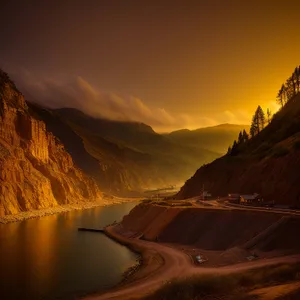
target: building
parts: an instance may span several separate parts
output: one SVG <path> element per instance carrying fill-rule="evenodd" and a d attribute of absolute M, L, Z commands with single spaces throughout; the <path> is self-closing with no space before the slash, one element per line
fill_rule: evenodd
<path fill-rule="evenodd" d="M 250 194 L 240 195 L 240 203 L 243 204 L 248 204 L 262 202 L 262 199 L 260 195 L 256 193 L 252 194 Z"/>
<path fill-rule="evenodd" d="M 202 191 L 204 192 L 201 192 L 200 196 L 200 200 L 206 200 L 210 198 L 211 198 L 212 195 L 207 191 Z"/>
<path fill-rule="evenodd" d="M 240 201 L 240 194 L 234 193 L 230 193 L 232 194 L 228 194 L 228 199 L 230 202 L 239 203 Z"/>

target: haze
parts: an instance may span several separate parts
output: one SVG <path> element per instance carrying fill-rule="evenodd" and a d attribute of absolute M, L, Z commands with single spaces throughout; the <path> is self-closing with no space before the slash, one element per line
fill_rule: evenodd
<path fill-rule="evenodd" d="M 28 99 L 53 107 L 69 106 L 79 108 L 92 115 L 119 120 L 129 120 L 147 123 L 159 131 L 169 131 L 181 128 L 195 128 L 226 122 L 240 124 L 249 123 L 252 115 L 258 104 L 273 111 L 277 109 L 275 98 L 283 78 L 287 78 L 299 62 L 298 56 L 300 49 L 298 14 L 300 5 L 298 1 L 151 1 L 94 1 L 67 0 L 63 1 L 7 1 L 1 7 L 0 31 L 1 35 L 0 54 L 0 66 L 11 75 Z"/>

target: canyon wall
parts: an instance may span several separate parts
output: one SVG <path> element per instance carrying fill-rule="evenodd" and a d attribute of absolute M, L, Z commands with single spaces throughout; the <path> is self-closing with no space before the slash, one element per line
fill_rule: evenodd
<path fill-rule="evenodd" d="M 101 194 L 95 182 L 82 173 L 78 168 L 74 166 L 71 156 L 66 152 L 63 146 L 58 139 L 46 130 L 45 123 L 36 119 L 29 113 L 27 105 L 22 95 L 5 73 L 0 70 L 0 217 L 6 215 L 37 209 L 53 207 L 64 204 L 71 204 L 89 201 L 101 201 Z"/>

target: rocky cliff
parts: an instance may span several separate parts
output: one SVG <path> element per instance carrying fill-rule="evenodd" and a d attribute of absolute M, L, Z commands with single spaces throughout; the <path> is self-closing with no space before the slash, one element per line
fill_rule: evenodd
<path fill-rule="evenodd" d="M 0 217 L 6 215 L 19 213 L 25 211 L 44 208 L 53 207 L 64 204 L 73 204 L 88 201 L 94 201 L 102 199 L 100 192 L 94 181 L 82 173 L 79 169 L 74 166 L 71 156 L 65 150 L 63 146 L 58 139 L 46 130 L 45 123 L 34 118 L 29 112 L 28 107 L 24 99 L 23 95 L 19 92 L 14 84 L 4 72 L 0 70 Z"/>

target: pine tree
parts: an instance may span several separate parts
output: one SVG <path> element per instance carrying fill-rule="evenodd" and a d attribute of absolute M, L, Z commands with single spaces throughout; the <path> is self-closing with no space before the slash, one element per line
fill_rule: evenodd
<path fill-rule="evenodd" d="M 249 136 L 245 130 L 244 128 L 242 135 L 243 137 L 243 141 L 246 142 L 249 140 Z"/>
<path fill-rule="evenodd" d="M 258 106 L 256 113 L 257 113 L 258 123 L 258 132 L 260 132 L 265 126 L 265 114 L 262 108 L 260 107 L 262 106 Z"/>
<path fill-rule="evenodd" d="M 243 137 L 242 131 L 241 133 L 240 131 L 238 138 L 238 143 L 239 145 L 243 143 L 244 142 Z"/>
<path fill-rule="evenodd" d="M 233 156 L 238 154 L 238 144 L 236 140 L 235 140 L 232 147 L 231 151 L 231 155 L 233 155 Z"/>
<path fill-rule="evenodd" d="M 252 123 L 250 129 L 250 134 L 252 138 L 257 134 L 264 128 L 265 124 L 265 115 L 261 107 L 262 106 L 258 106 L 252 119 Z"/>
<path fill-rule="evenodd" d="M 256 134 L 256 130 L 253 120 L 250 128 L 250 133 L 252 139 Z"/>
<path fill-rule="evenodd" d="M 299 93 L 300 91 L 300 66 L 297 66 L 295 69 L 294 73 L 295 75 L 296 89 L 296 93 Z"/>
<path fill-rule="evenodd" d="M 228 149 L 227 154 L 230 155 L 232 150 L 231 146 L 229 146 Z"/>
<path fill-rule="evenodd" d="M 283 107 L 284 105 L 284 95 L 285 87 L 283 83 L 279 91 L 278 92 L 276 99 L 277 103 Z"/>
<path fill-rule="evenodd" d="M 267 123 L 270 124 L 271 120 L 272 114 L 269 108 L 267 110 Z"/>

